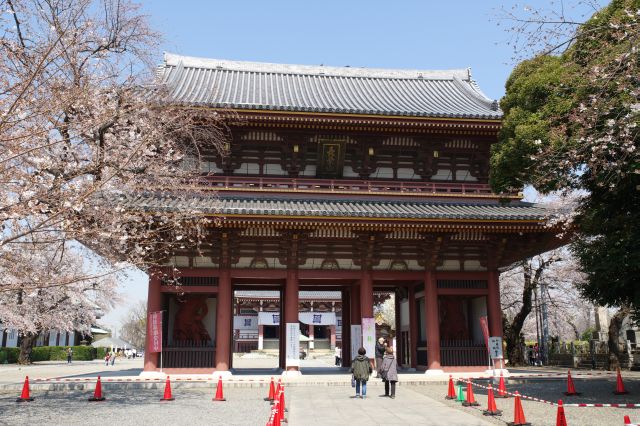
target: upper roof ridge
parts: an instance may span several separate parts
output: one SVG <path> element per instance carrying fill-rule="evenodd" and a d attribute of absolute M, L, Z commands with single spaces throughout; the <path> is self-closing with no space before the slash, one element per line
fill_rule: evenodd
<path fill-rule="evenodd" d="M 344 77 L 376 78 L 387 79 L 419 79 L 442 80 L 452 80 L 456 78 L 465 81 L 471 81 L 470 69 L 430 70 L 391 69 L 346 67 L 283 64 L 260 62 L 238 61 L 186 56 L 164 52 L 164 66 L 181 66 L 189 68 L 218 69 L 236 71 L 307 75 L 318 75 Z"/>

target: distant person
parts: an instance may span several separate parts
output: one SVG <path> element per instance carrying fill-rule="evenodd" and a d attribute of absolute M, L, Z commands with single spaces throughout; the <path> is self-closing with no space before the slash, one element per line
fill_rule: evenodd
<path fill-rule="evenodd" d="M 105 359 L 104 357 L 105 362 L 105 366 L 109 366 L 110 357 L 110 353 L 108 351 L 105 355 Z"/>
<path fill-rule="evenodd" d="M 338 346 L 336 346 L 335 349 L 335 366 L 341 366 L 341 348 Z"/>
<path fill-rule="evenodd" d="M 383 380 L 385 384 L 385 396 L 390 396 L 393 400 L 395 397 L 395 390 L 396 384 L 398 380 L 397 369 L 397 362 L 394 356 L 393 349 L 392 347 L 387 347 L 385 353 L 380 371 L 380 376 Z"/>
<path fill-rule="evenodd" d="M 116 355 L 116 353 L 114 352 L 111 353 L 110 362 L 111 366 L 114 366 Z"/>
<path fill-rule="evenodd" d="M 71 347 L 68 347 L 66 351 L 67 359 L 67 363 L 69 364 L 73 363 L 72 362 L 73 351 Z"/>
<path fill-rule="evenodd" d="M 356 386 L 356 398 L 366 398 L 366 386 L 372 370 L 369 358 L 366 355 L 366 351 L 364 347 L 360 347 L 358 350 L 358 354 L 352 363 L 350 371 L 353 375 Z"/>
<path fill-rule="evenodd" d="M 385 353 L 385 349 L 387 346 L 385 341 L 384 338 L 380 337 L 376 343 L 375 348 L 375 356 L 376 368 L 376 372 L 379 373 L 383 358 Z"/>

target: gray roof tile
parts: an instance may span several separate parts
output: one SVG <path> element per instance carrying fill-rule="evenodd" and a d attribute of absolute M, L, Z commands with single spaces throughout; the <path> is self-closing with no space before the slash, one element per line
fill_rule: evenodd
<path fill-rule="evenodd" d="M 315 200 L 301 199 L 276 199 L 232 197 L 211 197 L 192 195 L 175 196 L 146 193 L 128 196 L 121 194 L 108 196 L 108 202 L 123 205 L 128 208 L 158 211 L 192 211 L 199 214 L 242 215 L 267 216 L 280 215 L 301 217 L 325 217 L 396 218 L 435 219 L 492 220 L 543 220 L 549 218 L 551 211 L 534 204 L 519 202 L 502 205 L 496 202 L 480 202 L 476 203 L 425 201 Z"/>
<path fill-rule="evenodd" d="M 168 88 L 170 99 L 175 102 L 221 108 L 380 115 L 418 117 L 439 117 L 501 119 L 502 113 L 482 92 L 471 78 L 469 70 L 426 71 L 416 70 L 395 70 L 293 65 L 230 61 L 189 57 L 167 53 L 157 72 L 158 81 Z"/>

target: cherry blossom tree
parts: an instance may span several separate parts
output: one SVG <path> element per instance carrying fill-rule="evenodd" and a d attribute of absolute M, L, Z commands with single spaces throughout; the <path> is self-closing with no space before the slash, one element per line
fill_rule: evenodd
<path fill-rule="evenodd" d="M 125 209 L 115 200 L 147 191 L 178 199 L 196 196 L 214 197 L 193 183 L 200 171 L 199 163 L 202 153 L 223 153 L 226 130 L 215 111 L 195 110 L 168 102 L 165 89 L 153 81 L 152 63 L 160 37 L 148 24 L 138 5 L 129 0 L 0 0 L 0 242 L 0 293 L 6 302 L 0 312 L 0 321 L 5 326 L 24 320 L 18 327 L 27 337 L 38 331 L 43 320 L 65 327 L 72 322 L 62 312 L 59 317 L 46 317 L 47 308 L 59 300 L 72 301 L 71 295 L 97 282 L 92 270 L 70 271 L 69 243 L 83 245 L 101 256 L 100 270 L 107 275 L 132 265 L 147 271 L 150 265 L 167 262 L 175 250 L 185 246 L 198 247 L 204 236 L 203 228 L 209 221 L 191 211 L 168 213 Z M 55 262 L 61 265 L 48 271 L 35 270 Z"/>
<path fill-rule="evenodd" d="M 125 340 L 131 343 L 135 348 L 144 348 L 146 336 L 147 316 L 147 306 L 146 301 L 141 301 L 132 307 L 127 314 L 123 323 L 120 329 L 120 336 Z"/>

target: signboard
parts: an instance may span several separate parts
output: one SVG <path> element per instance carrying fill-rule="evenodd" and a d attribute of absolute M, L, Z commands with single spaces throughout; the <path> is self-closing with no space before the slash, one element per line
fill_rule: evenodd
<path fill-rule="evenodd" d="M 485 342 L 485 346 L 489 347 L 488 341 L 489 337 L 489 332 L 488 327 L 487 316 L 483 316 L 479 319 Z"/>
<path fill-rule="evenodd" d="M 148 340 L 149 352 L 151 353 L 162 352 L 162 311 L 158 311 L 149 313 L 148 318 L 148 327 L 149 333 Z"/>
<path fill-rule="evenodd" d="M 361 325 L 351 325 L 351 358 L 353 361 L 358 354 L 358 350 L 362 345 L 362 329 Z"/>
<path fill-rule="evenodd" d="M 489 340 L 489 352 L 492 359 L 502 359 L 503 357 L 502 344 L 502 337 L 489 337 L 488 342 Z"/>
<path fill-rule="evenodd" d="M 258 325 L 279 325 L 280 323 L 280 313 L 278 312 L 259 312 L 258 315 Z"/>
<path fill-rule="evenodd" d="M 300 327 L 298 322 L 293 323 L 286 323 L 286 366 L 299 366 L 300 362 L 299 360 L 300 342 L 299 343 L 300 335 Z"/>
<path fill-rule="evenodd" d="M 258 318 L 255 316 L 250 316 L 234 316 L 233 320 L 234 324 L 233 326 L 234 330 L 257 330 L 258 326 Z"/>
<path fill-rule="evenodd" d="M 304 324 L 313 325 L 336 325 L 336 317 L 335 312 L 299 312 L 299 321 Z"/>
<path fill-rule="evenodd" d="M 371 358 L 375 356 L 375 322 L 374 318 L 362 318 L 362 337 L 363 347 L 365 348 L 367 356 Z"/>

